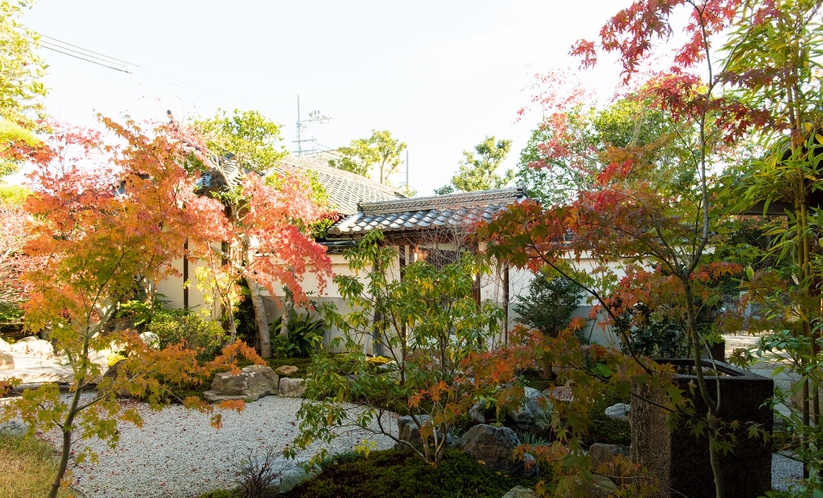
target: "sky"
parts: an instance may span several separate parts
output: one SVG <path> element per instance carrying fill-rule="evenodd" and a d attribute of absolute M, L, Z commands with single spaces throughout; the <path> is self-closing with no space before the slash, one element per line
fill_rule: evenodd
<path fill-rule="evenodd" d="M 44 82 L 50 91 L 45 101 L 48 112 L 61 122 L 91 124 L 97 112 L 115 118 L 127 114 L 136 120 L 163 120 L 170 109 L 177 119 L 214 116 L 218 109 L 255 109 L 282 126 L 283 147 L 296 151 L 297 96 L 304 125 L 302 139 L 314 138 L 319 149 L 346 146 L 352 139 L 369 137 L 372 130 L 387 130 L 408 145 L 409 183 L 421 195 L 431 195 L 432 189 L 445 185 L 457 171 L 463 150 L 470 150 L 488 135 L 515 141 L 503 167 L 515 168 L 521 151 L 541 117 L 540 109 L 531 109 L 518 119 L 518 109 L 529 106 L 535 74 L 555 69 L 576 68 L 580 64 L 567 53 L 578 38 L 594 38 L 609 17 L 628 4 L 629 0 L 514 1 L 464 0 L 402 2 L 361 0 L 243 0 L 239 1 L 187 0 L 37 0 L 21 21 L 42 36 L 40 53 L 49 66 Z M 582 72 L 585 83 L 606 95 L 619 83 L 618 67 L 605 62 L 593 71 Z M 75 53 L 82 48 L 86 57 L 110 68 L 52 50 Z M 304 123 L 314 110 L 331 120 Z M 406 181 L 402 172 L 394 183 Z"/>

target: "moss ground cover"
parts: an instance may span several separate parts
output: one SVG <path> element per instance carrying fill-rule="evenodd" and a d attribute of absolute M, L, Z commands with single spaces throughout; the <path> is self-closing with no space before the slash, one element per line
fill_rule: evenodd
<path fill-rule="evenodd" d="M 407 452 L 393 450 L 373 452 L 368 457 L 334 464 L 325 469 L 319 476 L 299 486 L 283 496 L 287 498 L 327 498 L 343 497 L 384 498 L 388 496 L 422 497 L 431 498 L 475 497 L 479 498 L 490 497 L 498 498 L 517 485 L 533 487 L 540 478 L 522 479 L 507 476 L 489 469 L 460 451 L 448 449 L 441 464 L 434 466 L 429 465 Z"/>

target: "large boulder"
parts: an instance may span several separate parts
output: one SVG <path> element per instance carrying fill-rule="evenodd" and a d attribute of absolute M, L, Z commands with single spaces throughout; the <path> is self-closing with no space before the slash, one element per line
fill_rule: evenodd
<path fill-rule="evenodd" d="M 431 417 L 424 414 L 422 415 L 416 415 L 418 422 L 417 424 L 410 415 L 399 416 L 397 421 L 398 429 L 398 439 L 408 442 L 413 446 L 418 449 L 422 448 L 423 438 L 420 432 L 420 428 L 430 424 Z M 457 446 L 457 439 L 450 433 L 446 437 L 446 442 L 448 446 Z M 442 432 L 438 430 L 438 442 L 442 437 Z M 434 439 L 429 436 L 429 444 L 434 444 Z M 404 447 L 406 446 L 398 443 L 397 447 Z"/>
<path fill-rule="evenodd" d="M 12 370 L 15 368 L 14 359 L 10 354 L 0 352 L 0 370 Z"/>
<path fill-rule="evenodd" d="M 630 405 L 626 403 L 617 403 L 605 409 L 604 415 L 612 420 L 623 421 L 628 421 L 628 415 L 630 411 Z"/>
<path fill-rule="evenodd" d="M 54 350 L 50 342 L 40 339 L 35 336 L 31 336 L 20 339 L 9 347 L 10 352 L 17 354 L 24 355 L 40 356 L 45 357 L 50 357 L 54 355 Z"/>
<path fill-rule="evenodd" d="M 461 437 L 458 447 L 473 458 L 481 461 L 490 469 L 515 476 L 529 477 L 537 473 L 537 467 L 534 463 L 534 459 L 529 455 L 518 457 L 515 451 L 520 444 L 516 434 L 512 429 L 505 427 L 495 427 L 483 424 L 479 424 L 471 428 Z"/>
<path fill-rule="evenodd" d="M 301 378 L 285 378 L 285 377 L 279 380 L 279 388 L 278 392 L 281 397 L 293 397 L 295 398 L 304 396 L 305 390 L 305 381 Z"/>
<path fill-rule="evenodd" d="M 537 498 L 537 494 L 531 489 L 520 486 L 516 486 L 506 493 L 502 498 Z"/>
<path fill-rule="evenodd" d="M 139 336 L 144 343 L 149 347 L 153 349 L 159 349 L 160 343 L 159 336 L 155 333 L 146 331 L 140 334 Z"/>
<path fill-rule="evenodd" d="M 205 392 L 203 397 L 212 402 L 241 399 L 247 401 L 254 401 L 263 396 L 276 394 L 278 390 L 279 378 L 269 366 L 252 365 L 244 368 L 237 374 L 226 372 L 216 374 L 212 382 L 211 390 Z"/>
<path fill-rule="evenodd" d="M 28 430 L 28 426 L 20 419 L 13 419 L 0 423 L 0 434 L 15 437 L 21 437 L 25 436 Z"/>
<path fill-rule="evenodd" d="M 601 443 L 595 443 L 590 446 L 588 453 L 592 461 L 592 467 L 595 468 L 605 463 L 612 462 L 619 454 L 630 459 L 630 448 L 622 445 Z"/>
<path fill-rule="evenodd" d="M 563 498 L 575 496 L 585 496 L 588 498 L 607 498 L 611 496 L 613 492 L 617 490 L 618 486 L 608 478 L 601 475 L 593 474 L 591 483 L 586 484 L 578 477 L 575 479 L 574 488 L 578 490 L 583 489 L 585 494 L 581 495 L 571 495 L 573 494 L 563 495 L 565 497 Z"/>
<path fill-rule="evenodd" d="M 508 411 L 508 415 L 521 431 L 543 430 L 549 426 L 553 410 L 553 406 L 548 397 L 536 389 L 529 387 L 524 387 L 524 397 L 518 407 Z"/>

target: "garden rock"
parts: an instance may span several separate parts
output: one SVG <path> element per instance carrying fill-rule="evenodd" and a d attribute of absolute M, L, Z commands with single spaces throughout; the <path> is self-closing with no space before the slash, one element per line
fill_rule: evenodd
<path fill-rule="evenodd" d="M 22 339 L 11 345 L 9 349 L 11 353 L 22 354 L 26 354 L 34 356 L 51 357 L 55 353 L 50 342 L 38 338 L 34 336 L 30 336 Z"/>
<path fill-rule="evenodd" d="M 298 372 L 298 367 L 290 365 L 285 365 L 278 367 L 275 371 L 278 375 L 283 376 L 290 376 Z"/>
<path fill-rule="evenodd" d="M 13 419 L 5 422 L 0 423 L 0 434 L 15 437 L 22 437 L 27 433 L 28 427 L 21 420 L 17 419 Z"/>
<path fill-rule="evenodd" d="M 502 498 L 537 498 L 537 494 L 531 489 L 520 486 L 516 486 L 506 493 Z"/>
<path fill-rule="evenodd" d="M 473 405 L 469 411 L 471 418 L 477 422 L 483 424 L 487 422 L 486 417 L 487 404 L 485 400 L 480 400 Z"/>
<path fill-rule="evenodd" d="M 595 468 L 605 463 L 612 462 L 618 454 L 630 458 L 630 448 L 626 446 L 614 444 L 596 443 L 589 448 L 588 453 L 592 460 L 592 467 Z"/>
<path fill-rule="evenodd" d="M 0 370 L 12 370 L 15 368 L 14 359 L 10 354 L 4 353 L 0 353 Z"/>
<path fill-rule="evenodd" d="M 495 427 L 483 424 L 479 424 L 471 428 L 461 437 L 458 447 L 473 458 L 482 461 L 489 469 L 515 476 L 530 477 L 538 471 L 532 456 L 519 458 L 514 452 L 520 443 L 515 432 L 511 429 L 506 427 Z M 528 467 L 527 463 L 532 463 Z"/>
<path fill-rule="evenodd" d="M 304 379 L 296 378 L 282 378 L 279 382 L 279 395 L 285 397 L 302 397 L 305 391 Z"/>
<path fill-rule="evenodd" d="M 583 484 L 582 480 L 578 477 L 576 479 L 574 489 L 578 489 L 582 487 L 585 491 L 583 495 L 589 498 L 608 498 L 612 493 L 618 489 L 618 486 L 608 478 L 602 475 L 592 474 L 592 483 L 588 484 Z M 573 495 L 563 495 L 571 497 Z"/>
<path fill-rule="evenodd" d="M 413 446 L 418 449 L 422 448 L 422 437 L 420 433 L 420 427 L 415 423 L 413 418 L 409 415 L 399 416 L 397 421 L 398 429 L 398 439 L 408 442 Z M 430 417 L 427 415 L 417 415 L 417 418 L 422 427 L 430 423 Z M 458 442 L 451 433 L 447 435 L 446 445 L 450 446 L 456 446 Z M 405 445 L 397 444 L 396 448 L 405 448 Z M 438 441 L 442 436 L 442 432 L 438 431 Z M 430 438 L 430 444 L 433 444 L 434 440 Z"/>
<path fill-rule="evenodd" d="M 158 335 L 152 332 L 144 332 L 139 335 L 142 341 L 149 347 L 153 349 L 159 349 L 160 340 Z"/>
<path fill-rule="evenodd" d="M 119 374 L 119 371 L 125 367 L 129 360 L 127 359 L 123 359 L 118 361 L 109 367 L 103 375 L 101 379 L 112 379 L 112 382 L 116 380 Z M 117 396 L 123 398 L 127 398 L 131 397 L 127 389 L 124 387 L 117 391 Z M 100 382 L 97 381 L 98 387 Z"/>
<path fill-rule="evenodd" d="M 0 337 L 0 352 L 7 352 L 11 351 L 9 343 L 4 340 Z"/>
<path fill-rule="evenodd" d="M 562 386 L 558 386 L 553 388 L 548 388 L 542 391 L 543 394 L 547 396 L 552 400 L 564 402 L 572 402 L 574 398 L 571 387 L 566 385 Z"/>
<path fill-rule="evenodd" d="M 264 395 L 277 394 L 279 378 L 269 366 L 252 365 L 245 367 L 239 374 L 233 375 L 230 371 L 216 374 L 211 385 L 211 390 L 205 392 L 204 396 L 208 401 L 215 402 L 230 400 L 238 400 L 255 401 Z"/>
<path fill-rule="evenodd" d="M 524 397 L 517 409 L 509 409 L 508 415 L 521 431 L 541 430 L 547 428 L 550 422 L 553 407 L 548 397 L 536 389 L 529 387 L 524 387 Z"/>
<path fill-rule="evenodd" d="M 275 480 L 275 484 L 280 486 L 278 489 L 280 493 L 286 493 L 303 482 L 310 479 L 321 472 L 321 468 L 316 465 L 312 467 L 310 473 L 305 470 L 306 459 L 287 459 L 284 457 L 278 457 L 274 462 L 274 468 L 279 470 L 280 474 L 279 478 Z"/>
<path fill-rule="evenodd" d="M 618 403 L 607 408 L 604 413 L 609 418 L 613 420 L 622 421 L 628 421 L 628 416 L 630 408 L 630 405 L 625 403 Z"/>

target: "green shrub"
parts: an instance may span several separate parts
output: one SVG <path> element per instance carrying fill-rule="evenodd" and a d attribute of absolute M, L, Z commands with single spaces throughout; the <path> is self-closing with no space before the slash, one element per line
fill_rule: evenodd
<path fill-rule="evenodd" d="M 200 495 L 200 498 L 244 498 L 241 492 L 237 490 L 224 490 L 216 490 L 210 491 Z"/>
<path fill-rule="evenodd" d="M 313 318 L 310 312 L 303 314 L 293 310 L 289 314 L 287 326 L 288 335 L 284 336 L 280 334 L 283 320 L 282 316 L 277 318 L 270 326 L 272 349 L 278 356 L 289 358 L 307 358 L 317 351 L 318 347 L 322 345 L 325 328 L 325 320 Z"/>
<path fill-rule="evenodd" d="M 286 498 L 333 498 L 338 497 L 383 498 L 392 496 L 438 498 L 455 497 L 498 498 L 516 486 L 534 487 L 543 476 L 526 479 L 511 477 L 489 469 L 459 450 L 447 448 L 440 464 L 433 466 L 407 452 L 397 450 L 373 451 L 368 458 L 364 457 L 353 460 L 347 458 L 326 467 L 320 475 L 298 486 L 282 496 Z"/>
<path fill-rule="evenodd" d="M 159 339 L 159 348 L 163 348 L 185 342 L 186 346 L 192 349 L 201 349 L 198 358 L 203 359 L 213 358 L 219 351 L 227 338 L 226 334 L 219 322 L 208 320 L 196 313 L 182 310 L 162 310 L 155 313 L 148 327 L 148 331 L 156 334 Z"/>
<path fill-rule="evenodd" d="M 553 337 L 557 336 L 558 332 L 568 326 L 573 315 L 579 306 L 583 293 L 580 287 L 574 282 L 549 268 L 545 268 L 538 273 L 529 285 L 528 294 L 521 297 L 519 302 L 515 305 L 514 310 L 519 315 L 518 322 L 538 330 L 544 334 Z"/>
<path fill-rule="evenodd" d="M 631 427 L 628 421 L 613 420 L 605 415 L 605 409 L 617 403 L 629 403 L 630 399 L 627 397 L 622 397 L 615 394 L 607 392 L 603 397 L 598 400 L 592 405 L 590 414 L 591 420 L 588 435 L 584 438 L 584 442 L 588 445 L 596 443 L 618 444 L 628 446 L 631 444 Z"/>

